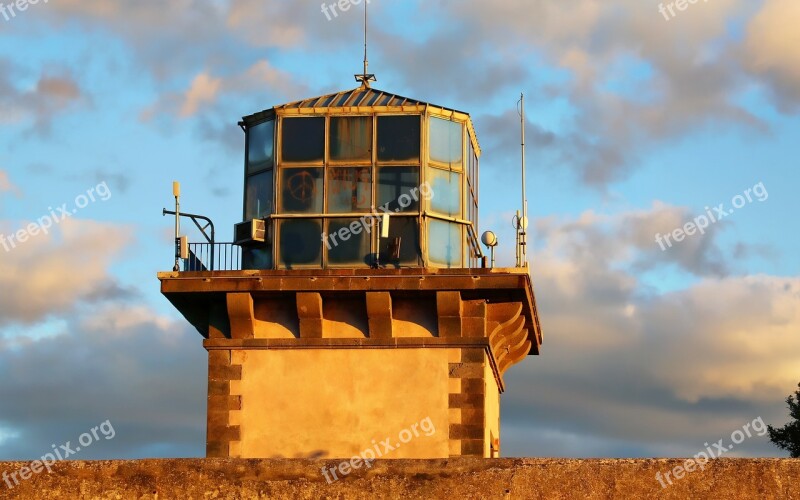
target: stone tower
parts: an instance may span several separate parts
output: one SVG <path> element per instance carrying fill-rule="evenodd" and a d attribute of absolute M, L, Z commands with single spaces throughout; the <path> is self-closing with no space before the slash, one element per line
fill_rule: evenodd
<path fill-rule="evenodd" d="M 273 458 L 325 457 L 348 458 L 372 450 L 384 458 L 497 457 L 500 451 L 499 396 L 505 390 L 503 375 L 510 366 L 539 351 L 542 338 L 531 279 L 527 268 L 488 269 L 478 241 L 478 162 L 481 152 L 469 114 L 379 91 L 365 84 L 356 89 L 282 105 L 245 117 L 240 124 L 245 133 L 243 223 L 235 226 L 233 243 L 192 243 L 184 246 L 181 270 L 159 273 L 162 292 L 203 337 L 208 356 L 207 456 L 212 457 Z"/>

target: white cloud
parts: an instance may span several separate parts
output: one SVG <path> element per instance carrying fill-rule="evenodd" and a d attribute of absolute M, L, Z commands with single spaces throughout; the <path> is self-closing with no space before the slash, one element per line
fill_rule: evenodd
<path fill-rule="evenodd" d="M 661 224 L 670 225 L 680 210 L 658 205 L 649 210 L 602 215 L 590 211 L 575 219 L 541 221 L 534 235 L 544 245 L 530 258 L 545 339 L 541 356 L 529 358 L 509 371 L 503 410 L 506 429 L 516 429 L 503 435 L 508 455 L 540 454 L 539 449 L 550 455 L 653 456 L 692 454 L 705 441 L 729 436 L 731 431 L 761 415 L 768 423 L 780 423 L 784 418 L 783 400 L 800 379 L 800 281 L 797 277 L 732 275 L 727 277 L 708 277 L 688 288 L 662 295 L 647 285 L 634 268 L 640 259 L 659 259 L 659 254 L 642 255 L 641 246 L 649 244 L 636 230 L 625 230 L 636 220 L 651 233 Z M 777 454 L 764 438 L 749 440 L 739 452 L 745 455 Z M 596 443 L 588 448 L 553 445 L 553 433 L 569 435 Z M 694 255 L 696 260 L 717 259 L 709 253 Z M 653 261 L 650 265 L 665 266 L 668 261 Z"/>
<path fill-rule="evenodd" d="M 307 88 L 294 82 L 292 75 L 275 67 L 268 60 L 260 60 L 241 72 L 225 76 L 213 75 L 209 72 L 205 71 L 196 75 L 185 92 L 168 92 L 162 95 L 156 103 L 142 111 L 141 118 L 146 122 L 161 113 L 187 118 L 217 110 L 225 97 L 238 97 L 250 94 L 262 95 L 266 93 L 271 95 L 289 97 L 307 92 Z"/>
<path fill-rule="evenodd" d="M 186 93 L 184 101 L 180 111 L 180 116 L 185 118 L 193 115 L 197 112 L 201 105 L 214 102 L 220 89 L 222 82 L 219 78 L 212 78 L 207 73 L 203 73 L 196 76 L 189 89 Z"/>
<path fill-rule="evenodd" d="M 797 110 L 800 103 L 800 42 L 800 30 L 796 29 L 800 21 L 800 3 L 794 0 L 766 0 L 762 8 L 749 24 L 743 52 L 745 57 L 744 64 L 750 71 L 764 79 L 772 87 L 781 107 L 787 110 Z"/>
<path fill-rule="evenodd" d="M 129 228 L 86 220 L 68 218 L 52 228 L 49 234 L 39 234 L 8 250 L 0 248 L 0 289 L 8 292 L 0 303 L 0 324 L 11 322 L 35 323 L 51 315 L 64 313 L 72 310 L 80 303 L 88 298 L 98 299 L 107 294 L 114 294 L 118 287 L 116 279 L 109 274 L 109 266 L 112 259 L 131 241 Z M 17 226 L 7 222 L 0 227 L 0 233 L 8 235 L 16 230 Z M 20 222 L 19 228 L 27 227 L 27 223 Z"/>

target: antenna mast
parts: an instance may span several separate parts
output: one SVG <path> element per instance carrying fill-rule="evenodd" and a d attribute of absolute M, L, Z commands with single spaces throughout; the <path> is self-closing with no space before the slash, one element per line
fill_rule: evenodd
<path fill-rule="evenodd" d="M 527 232 L 528 220 L 527 207 L 526 184 L 526 166 L 525 143 L 525 118 L 524 95 L 522 92 L 519 104 L 519 112 L 521 123 L 521 156 L 522 192 L 522 214 L 517 217 L 518 242 L 517 259 L 517 266 L 528 268 L 527 251 Z"/>
<path fill-rule="evenodd" d="M 364 6 L 364 49 L 363 72 L 362 74 L 356 74 L 355 77 L 356 81 L 361 82 L 363 86 L 369 88 L 371 81 L 377 81 L 376 75 L 368 73 L 368 54 L 367 50 L 368 46 L 368 1 L 364 1 Z"/>

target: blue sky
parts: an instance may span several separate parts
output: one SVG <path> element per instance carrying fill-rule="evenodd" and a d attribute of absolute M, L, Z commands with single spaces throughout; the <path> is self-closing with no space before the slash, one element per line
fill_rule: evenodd
<path fill-rule="evenodd" d="M 471 113 L 481 145 L 481 230 L 493 229 L 500 236 L 499 265 L 513 263 L 512 213 L 517 209 L 519 154 L 516 100 L 525 91 L 528 115 L 528 196 L 533 228 L 532 271 L 545 334 L 543 352 L 510 370 L 502 400 L 504 456 L 686 456 L 758 417 L 777 425 L 787 420 L 783 401 L 800 380 L 800 241 L 793 206 L 800 183 L 796 151 L 800 136 L 799 7 L 794 0 L 721 0 L 695 4 L 666 21 L 654 1 L 578 1 L 372 0 L 369 69 L 378 75 L 377 88 Z M 361 14 L 354 9 L 328 21 L 317 1 L 185 0 L 167 3 L 88 0 L 52 0 L 0 21 L 0 234 L 8 236 L 91 189 L 106 186 L 111 196 L 88 204 L 54 228 L 0 254 L 0 459 L 32 458 L 107 419 L 117 424 L 116 438 L 87 449 L 80 459 L 204 455 L 205 357 L 199 338 L 160 294 L 155 272 L 172 268 L 171 220 L 160 215 L 171 203 L 171 181 L 183 182 L 182 208 L 212 216 L 224 241 L 241 215 L 243 135 L 236 123 L 242 116 L 289 101 L 356 87 L 352 75 L 361 71 Z M 661 252 L 654 235 L 668 233 L 761 182 L 766 193 L 709 228 Z M 764 437 L 753 437 L 734 453 L 746 456 L 779 455 Z"/>

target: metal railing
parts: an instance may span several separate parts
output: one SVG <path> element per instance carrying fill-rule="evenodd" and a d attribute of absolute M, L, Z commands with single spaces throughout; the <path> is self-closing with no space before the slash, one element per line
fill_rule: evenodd
<path fill-rule="evenodd" d="M 183 264 L 185 272 L 192 271 L 236 271 L 241 270 L 242 257 L 241 252 L 241 247 L 230 243 L 189 243 L 189 259 L 184 260 Z"/>
<path fill-rule="evenodd" d="M 472 256 L 477 259 L 482 259 L 484 256 L 483 252 L 480 246 L 480 241 L 476 231 L 473 224 L 471 222 L 467 227 L 468 237 L 468 241 L 472 252 Z"/>

